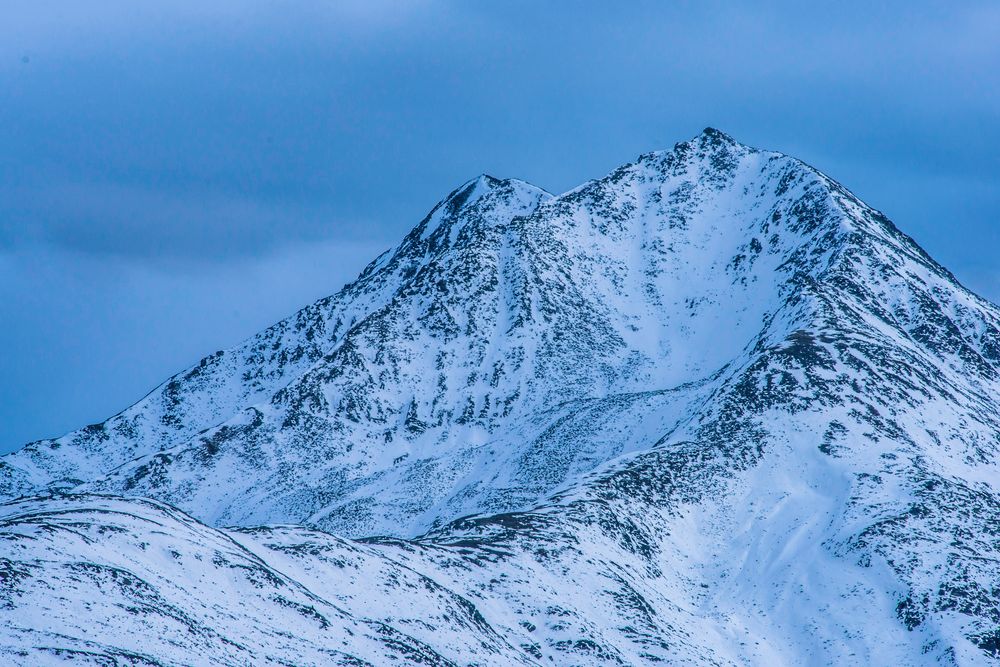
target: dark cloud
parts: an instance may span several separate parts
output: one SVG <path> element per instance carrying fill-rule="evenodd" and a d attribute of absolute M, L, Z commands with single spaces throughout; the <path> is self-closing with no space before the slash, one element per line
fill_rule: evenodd
<path fill-rule="evenodd" d="M 385 233 L 373 232 L 371 223 L 344 219 L 326 202 L 275 201 L 208 191 L 191 192 L 93 183 L 83 184 L 40 185 L 19 191 L 0 186 L 0 248 L 15 250 L 23 244 L 46 245 L 94 255 L 111 255 L 145 261 L 197 260 L 210 262 L 237 258 L 270 255 L 289 244 L 338 238 L 348 240 L 385 238 Z"/>
<path fill-rule="evenodd" d="M 137 397 L 136 387 L 118 381 L 125 372 L 151 385 L 178 362 L 156 346 L 126 369 L 76 360 L 74 348 L 100 336 L 102 355 L 144 339 L 115 312 L 98 306 L 116 299 L 132 322 L 149 313 L 181 309 L 215 328 L 219 345 L 252 333 L 255 318 L 212 319 L 214 293 L 250 312 L 258 295 L 236 279 L 282 258 L 288 274 L 268 269 L 269 294 L 287 313 L 319 293 L 332 291 L 369 257 L 338 255 L 339 272 L 310 274 L 309 290 L 297 276 L 293 256 L 320 248 L 383 246 L 399 236 L 454 186 L 481 172 L 524 178 L 554 192 L 566 189 L 651 149 L 668 147 L 712 124 L 751 144 L 784 150 L 825 170 L 885 212 L 974 288 L 1000 298 L 994 266 L 1000 163 L 1000 10 L 995 3 L 754 3 L 537 3 L 399 2 L 377 1 L 270 3 L 105 0 L 99 3 L 8 0 L 0 27 L 0 254 L 10 280 L 0 308 L 23 359 L 46 358 L 70 385 L 86 377 L 107 396 L 106 413 Z M 43 406 L 46 392 L 19 370 L 0 382 L 0 403 L 13 396 Z M 49 434 L 56 424 L 25 408 L 22 433 Z M 190 332 L 154 318 L 167 339 L 178 340 Z M 179 286 L 195 273 L 203 299 Z M 64 414 L 75 403 L 69 397 L 43 409 Z M 109 264 L 120 268 L 118 281 L 99 279 Z M 15 297 L 14 288 L 39 291 L 30 303 Z M 38 334 L 42 321 L 60 331 L 56 337 Z M 120 280 L 136 281 L 145 291 L 123 289 Z M 66 293 L 91 308 L 66 306 Z"/>

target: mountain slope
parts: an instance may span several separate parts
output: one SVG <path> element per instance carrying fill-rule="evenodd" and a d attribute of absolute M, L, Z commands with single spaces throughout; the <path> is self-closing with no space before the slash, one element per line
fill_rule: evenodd
<path fill-rule="evenodd" d="M 1000 496 L 997 451 L 1000 440 L 1000 312 L 969 292 L 886 219 L 829 178 L 792 158 L 743 146 L 716 130 L 555 197 L 522 182 L 480 176 L 452 193 L 394 249 L 374 261 L 354 283 L 232 350 L 211 356 L 112 420 L 5 457 L 2 473 L 7 496 L 55 489 L 159 497 L 211 525 L 246 527 L 219 531 L 159 504 L 90 494 L 23 500 L 6 505 L 8 614 L 41 613 L 70 623 L 44 637 L 44 646 L 109 655 L 122 651 L 170 665 L 210 654 L 209 664 L 323 663 L 323 647 L 337 646 L 336 660 L 485 664 L 971 664 L 1000 656 Z M 80 577 L 80 562 L 129 572 L 157 594 L 140 615 L 124 615 L 147 588 L 95 613 L 106 633 L 100 641 L 73 622 L 73 612 L 117 580 L 114 575 Z M 193 591 L 252 558 L 284 583 L 224 582 L 207 594 Z M 40 623 L 10 625 L 11 651 L 38 656 Z M 148 654 L 130 641 L 129 627 L 155 628 L 164 643 Z M 350 536 L 395 535 L 354 543 L 302 528 L 249 528 L 260 523 L 300 524 Z M 165 628 L 180 614 L 189 640 L 170 640 Z M 164 550 L 206 565 L 175 571 Z M 276 604 L 286 610 L 281 631 L 264 630 Z M 71 514 L 76 538 L 58 540 Z M 218 602 L 206 611 L 197 596 Z"/>

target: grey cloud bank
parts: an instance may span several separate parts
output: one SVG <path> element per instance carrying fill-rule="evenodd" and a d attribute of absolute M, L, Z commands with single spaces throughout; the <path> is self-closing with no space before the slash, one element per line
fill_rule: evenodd
<path fill-rule="evenodd" d="M 0 451 L 105 417 L 136 399 L 167 375 L 336 289 L 423 216 L 436 200 L 478 172 L 520 177 L 556 193 L 603 173 L 643 152 L 669 146 L 712 124 L 748 143 L 784 151 L 817 165 L 883 211 L 971 287 L 996 301 L 1000 296 L 997 268 L 1000 155 L 1000 11 L 995 4 L 860 3 L 805 9 L 798 3 L 767 3 L 752 10 L 727 3 L 606 5 L 602 3 L 413 3 L 261 4 L 248 11 L 238 3 L 99 3 L 10 2 L 0 32 L 0 347 Z"/>

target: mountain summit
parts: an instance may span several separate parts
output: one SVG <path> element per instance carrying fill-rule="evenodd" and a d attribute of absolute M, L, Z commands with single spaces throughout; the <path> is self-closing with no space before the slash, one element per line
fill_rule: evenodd
<path fill-rule="evenodd" d="M 375 259 L 353 283 L 235 347 L 206 357 L 120 414 L 60 438 L 32 443 L 0 462 L 4 541 L 0 652 L 35 665 L 42 655 L 168 664 L 464 664 L 515 665 L 976 664 L 1000 658 L 1000 310 L 969 292 L 888 220 L 824 174 L 789 156 L 751 148 L 710 127 L 701 134 L 557 196 L 521 181 L 481 175 L 450 193 L 394 248 Z"/>

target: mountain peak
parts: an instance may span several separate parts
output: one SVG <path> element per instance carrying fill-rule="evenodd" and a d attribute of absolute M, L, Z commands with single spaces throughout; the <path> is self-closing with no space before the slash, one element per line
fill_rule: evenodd
<path fill-rule="evenodd" d="M 468 205 L 472 204 L 482 196 L 490 192 L 501 184 L 501 180 L 484 173 L 464 183 L 448 195 L 443 202 L 451 214 Z"/>
<path fill-rule="evenodd" d="M 482 173 L 464 183 L 449 194 L 438 206 L 445 205 L 450 213 L 454 213 L 465 207 L 471 206 L 481 198 L 486 195 L 500 191 L 507 191 L 511 194 L 516 195 L 523 193 L 547 193 L 542 189 L 525 181 L 514 178 L 499 178 L 486 173 Z"/>
<path fill-rule="evenodd" d="M 758 150 L 738 141 L 727 133 L 712 127 L 706 127 L 700 134 L 690 140 L 678 145 L 694 149 L 696 154 L 703 153 L 709 155 L 754 153 Z"/>
<path fill-rule="evenodd" d="M 703 142 L 732 144 L 734 145 L 739 143 L 730 135 L 720 130 L 709 126 L 704 129 L 698 137 L 699 140 Z"/>
<path fill-rule="evenodd" d="M 434 207 L 426 217 L 414 228 L 399 248 L 408 253 L 421 253 L 428 248 L 444 248 L 453 244 L 462 228 L 470 221 L 481 222 L 488 219 L 497 219 L 512 215 L 524 215 L 534 209 L 541 200 L 551 197 L 549 193 L 527 182 L 516 179 L 502 179 L 484 173 L 467 181 L 450 193 Z M 438 242 L 447 239 L 447 243 Z"/>
<path fill-rule="evenodd" d="M 709 159 L 715 168 L 725 168 L 744 156 L 760 152 L 758 150 L 740 142 L 727 133 L 712 127 L 706 127 L 702 132 L 686 141 L 679 142 L 670 149 L 656 150 L 640 155 L 636 162 L 638 164 L 659 164 L 664 167 L 687 163 L 691 160 Z"/>
<path fill-rule="evenodd" d="M 500 178 L 484 172 L 467 182 L 466 185 L 470 183 L 475 183 L 487 188 L 493 188 L 499 186 L 509 179 Z"/>
<path fill-rule="evenodd" d="M 214 657 L 214 664 L 241 664 L 283 649 L 298 661 L 329 662 L 332 640 L 350 636 L 351 664 L 390 664 L 383 652 L 400 646 L 425 664 L 774 664 L 926 664 L 933 650 L 950 664 L 978 664 L 1000 651 L 996 607 L 1000 562 L 993 518 L 1000 515 L 1000 311 L 967 292 L 887 221 L 832 180 L 794 158 L 745 146 L 713 127 L 699 135 L 555 197 L 522 181 L 481 174 L 453 190 L 395 248 L 376 259 L 356 282 L 231 349 L 207 357 L 117 416 L 61 438 L 35 443 L 0 461 L 0 497 L 59 490 L 117 494 L 28 498 L 0 508 L 0 536 L 14 546 L 0 571 L 17 588 L 0 603 L 0 657 L 13 640 L 31 652 L 54 641 L 88 650 L 148 651 L 160 662 L 192 664 L 214 651 L 259 651 Z M 385 534 L 397 539 L 356 543 L 288 526 L 219 531 L 137 496 L 155 496 L 216 527 L 295 523 L 356 537 Z M 213 599 L 237 605 L 216 613 L 199 604 L 208 585 L 218 585 Z M 244 634 L 189 643 L 191 627 Z M 102 637 L 81 637 L 79 608 L 95 626 L 113 629 Z M 19 629 L 24 618 L 35 619 L 31 636 Z M 176 624 L 180 609 L 198 624 Z M 308 578 L 289 587 L 284 573 Z M 168 639 L 148 650 L 147 637 Z"/>

